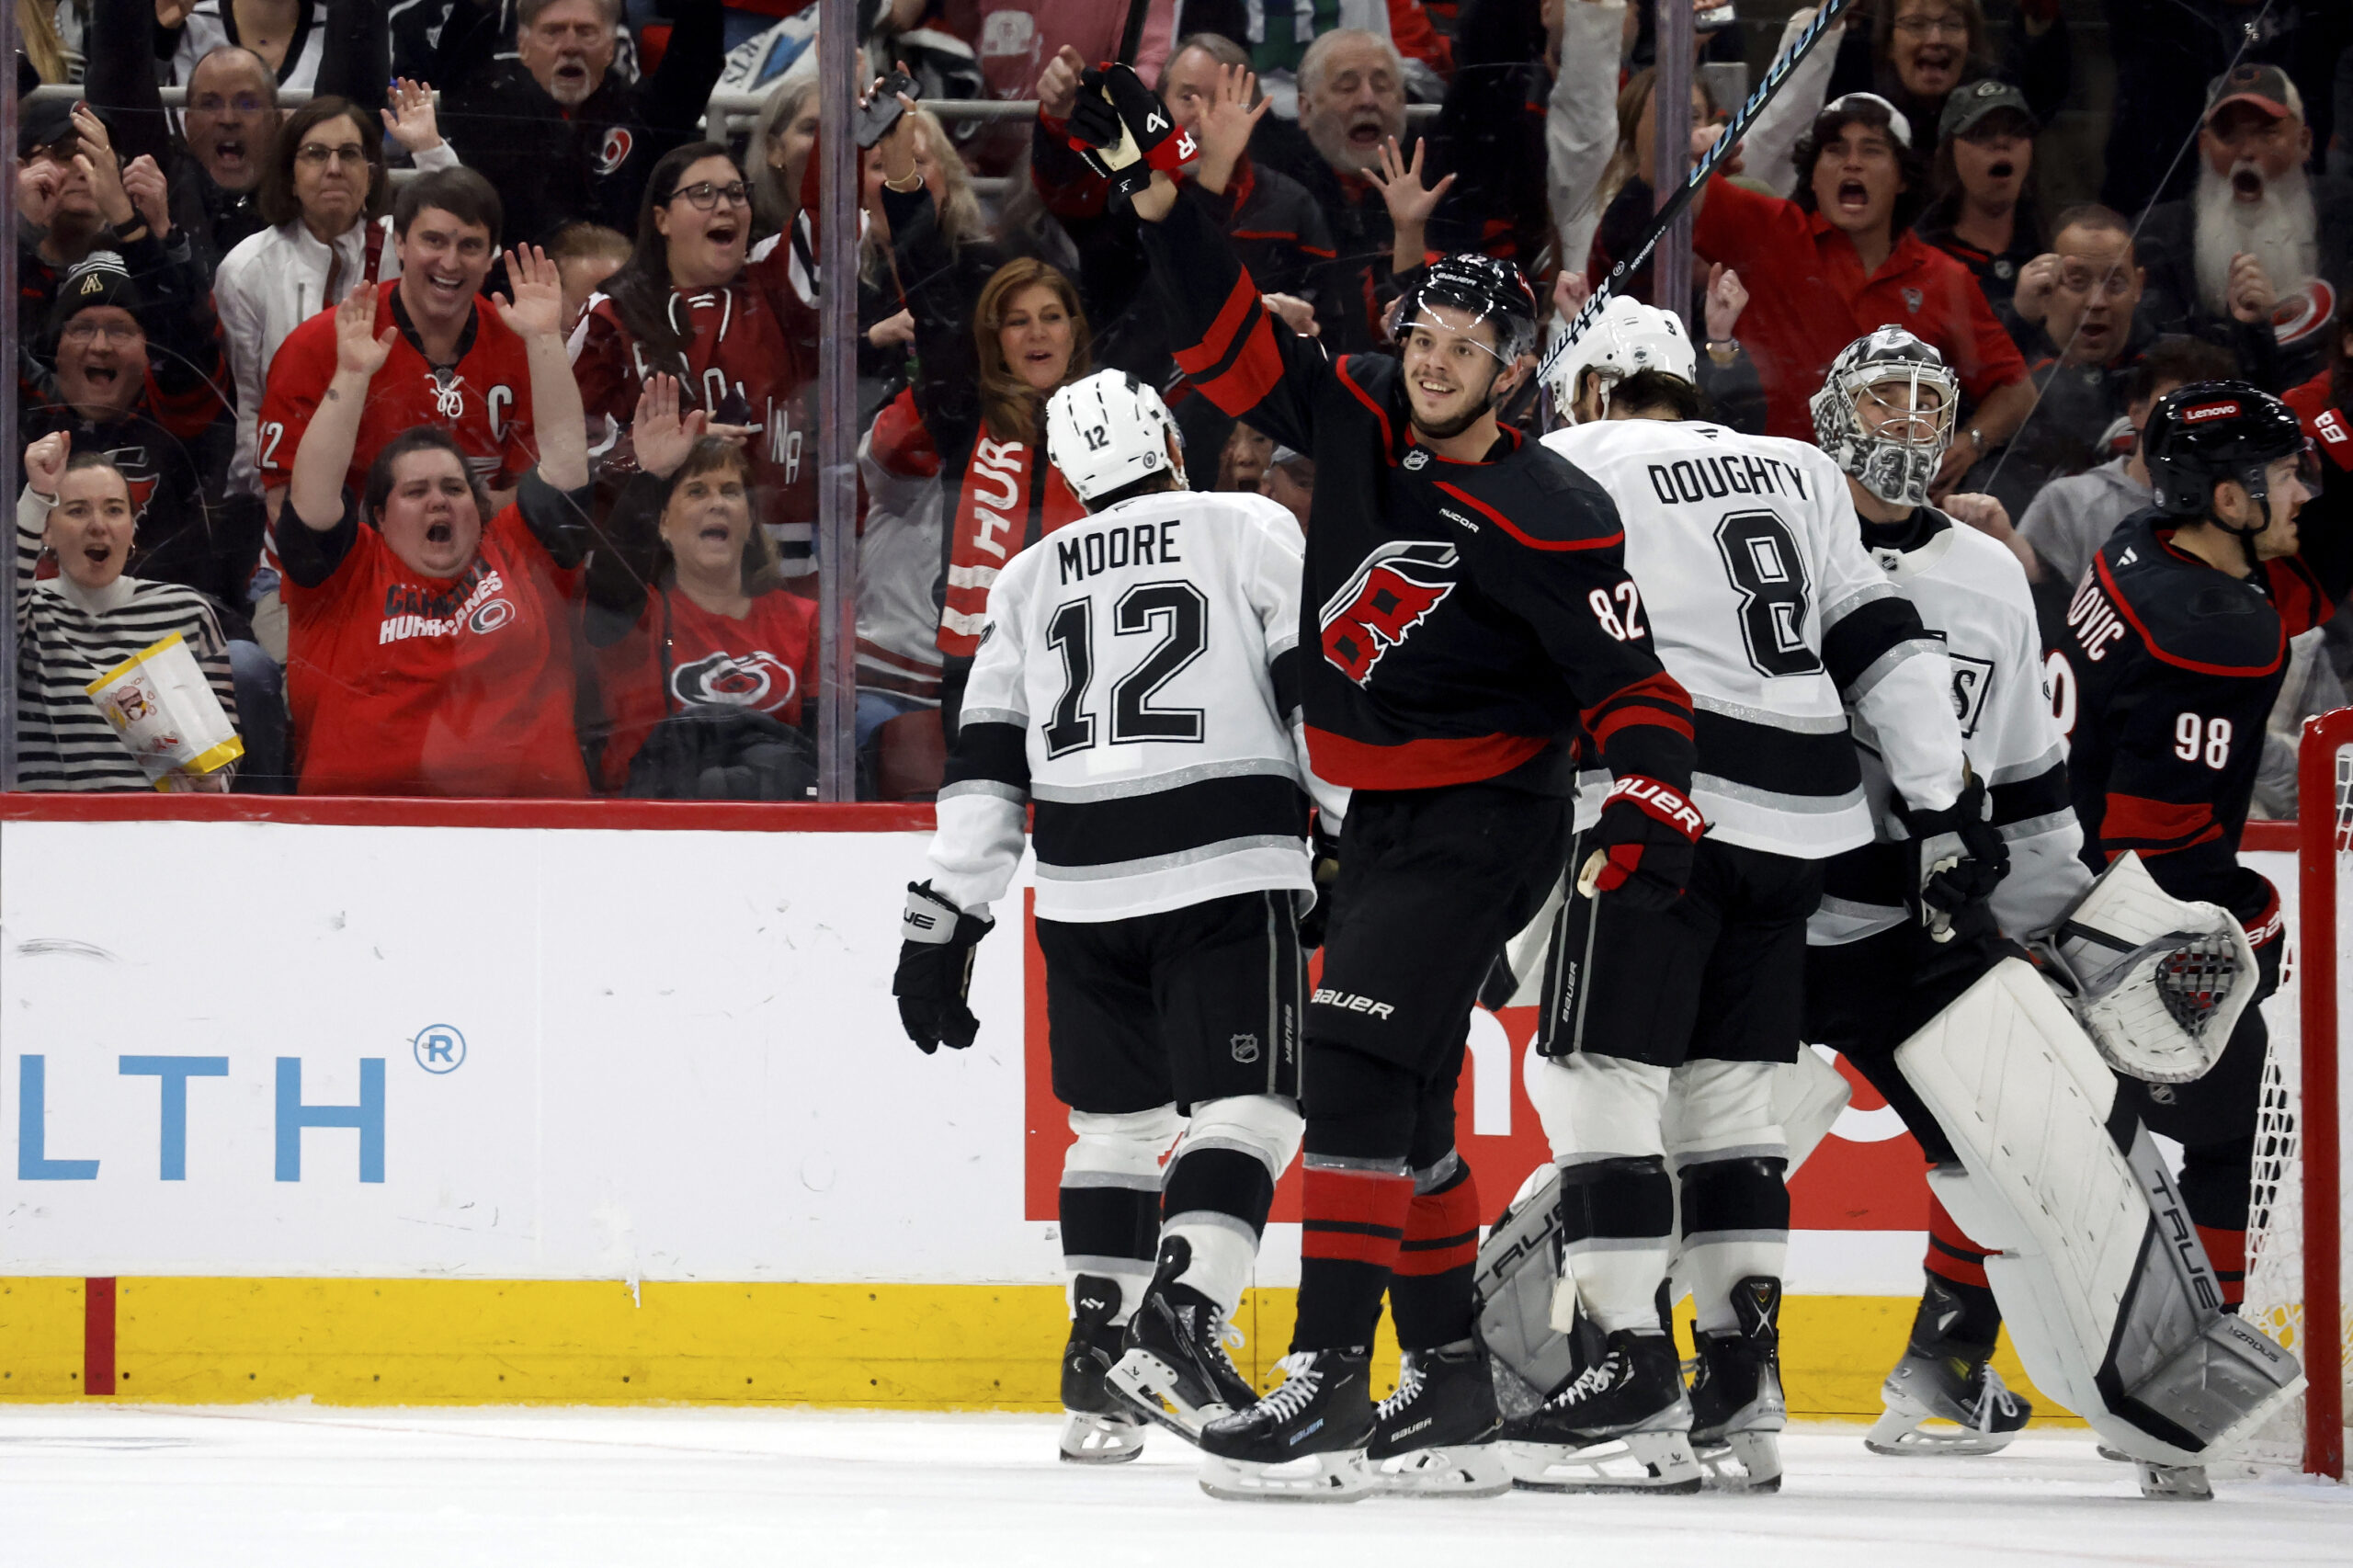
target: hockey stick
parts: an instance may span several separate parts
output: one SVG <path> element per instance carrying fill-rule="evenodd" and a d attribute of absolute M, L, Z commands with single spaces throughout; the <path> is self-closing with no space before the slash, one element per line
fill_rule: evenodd
<path fill-rule="evenodd" d="M 1116 60 L 1120 63 L 1132 66 L 1140 48 L 1142 35 L 1152 0 L 1130 0 L 1127 9 Z"/>
<path fill-rule="evenodd" d="M 1560 360 L 1591 326 L 1613 294 L 1648 262 L 1659 243 L 1734 149 L 1780 86 L 1850 4 L 1850 0 L 1824 0 L 1819 11 L 1791 49 L 1776 60 L 1754 91 L 1729 121 L 1723 132 L 1652 220 L 1633 249 L 1616 262 L 1540 364 L 1539 378 L 1547 381 Z"/>

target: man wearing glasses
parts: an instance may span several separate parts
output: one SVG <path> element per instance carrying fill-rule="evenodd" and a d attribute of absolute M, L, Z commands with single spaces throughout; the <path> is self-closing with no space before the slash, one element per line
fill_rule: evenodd
<path fill-rule="evenodd" d="M 498 196 L 479 174 L 463 167 L 428 172 L 404 187 L 394 205 L 394 244 L 401 269 L 398 278 L 377 284 L 380 336 L 392 338 L 390 356 L 369 382 L 347 481 L 357 492 L 381 446 L 413 426 L 437 426 L 453 434 L 473 474 L 492 489 L 494 508 L 538 461 L 531 421 L 530 379 L 525 344 L 479 294 L 500 243 L 502 210 Z M 288 336 L 271 364 L 255 435 L 256 462 L 265 487 L 279 491 L 289 482 L 302 435 L 328 391 L 338 363 L 332 301 Z"/>

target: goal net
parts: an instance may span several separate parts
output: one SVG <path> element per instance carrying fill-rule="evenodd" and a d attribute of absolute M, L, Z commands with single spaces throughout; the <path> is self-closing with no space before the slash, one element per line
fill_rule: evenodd
<path fill-rule="evenodd" d="M 2253 1438 L 2244 1457 L 2259 1470 L 2342 1475 L 2349 1372 L 2353 1372 L 2353 1312 L 2348 1312 L 2341 1197 L 2353 1175 L 2340 1131 L 2349 1101 L 2337 1051 L 2353 1009 L 2352 914 L 2346 896 L 2353 888 L 2353 708 L 2309 721 L 2301 744 L 2298 873 L 2282 900 L 2291 909 L 2279 990 L 2265 1008 L 2269 1032 L 2254 1163 L 2244 1316 L 2302 1358 L 2311 1389 Z"/>

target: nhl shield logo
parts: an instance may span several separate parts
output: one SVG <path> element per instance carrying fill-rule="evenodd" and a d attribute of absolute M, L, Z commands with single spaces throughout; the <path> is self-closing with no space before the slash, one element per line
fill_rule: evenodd
<path fill-rule="evenodd" d="M 1427 466 L 1430 460 L 1430 455 L 1427 449 L 1416 447 L 1408 451 L 1403 459 L 1403 465 L 1406 470 L 1417 472 Z"/>
<path fill-rule="evenodd" d="M 1260 1054 L 1260 1045 L 1258 1038 L 1255 1033 L 1236 1033 L 1231 1037 L 1230 1049 L 1233 1060 L 1237 1063 L 1247 1064 L 1256 1062 Z"/>
<path fill-rule="evenodd" d="M 1923 307 L 1925 297 L 1922 290 L 1907 287 L 1901 291 L 1910 313 L 1917 314 Z"/>

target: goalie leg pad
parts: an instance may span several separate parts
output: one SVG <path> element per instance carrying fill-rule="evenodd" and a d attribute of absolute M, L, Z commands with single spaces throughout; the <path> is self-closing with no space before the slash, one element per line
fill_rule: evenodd
<path fill-rule="evenodd" d="M 2074 1016 L 2022 960 L 2000 961 L 1896 1051 L 1897 1064 L 1938 1121 L 1967 1169 L 1932 1172 L 1932 1190 L 1972 1237 L 2002 1252 L 1985 1265 L 2023 1363 L 2038 1385 L 2086 1419 L 2103 1437 L 2135 1459 L 2196 1465 L 2256 1428 L 2302 1385 L 2294 1358 L 2219 1308 L 2219 1291 L 2153 1140 L 2125 1116 L 2126 1148 L 2110 1124 L 2117 1085 Z"/>
<path fill-rule="evenodd" d="M 1813 1049 L 1801 1049 L 1795 1062 L 1776 1065 L 1771 1095 L 1772 1117 L 1781 1126 L 1787 1143 L 1787 1169 L 1793 1174 L 1826 1137 L 1851 1098 L 1852 1087 L 1836 1067 Z"/>

